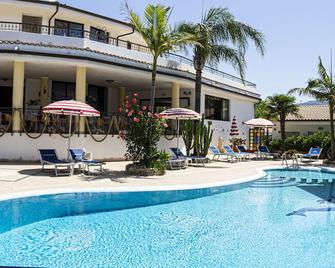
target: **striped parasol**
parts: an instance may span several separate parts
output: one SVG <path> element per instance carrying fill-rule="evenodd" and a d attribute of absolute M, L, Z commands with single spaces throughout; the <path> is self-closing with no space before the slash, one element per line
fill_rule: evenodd
<path fill-rule="evenodd" d="M 88 104 L 72 100 L 65 100 L 61 101 L 58 101 L 50 104 L 44 107 L 43 110 L 44 113 L 63 115 L 71 115 L 69 116 L 75 115 L 89 117 L 96 117 L 100 116 L 100 112 L 95 109 L 89 105 Z"/>
<path fill-rule="evenodd" d="M 72 100 L 64 100 L 62 101 L 58 101 L 50 104 L 44 107 L 43 110 L 44 113 L 62 115 L 68 115 L 69 117 L 69 127 L 68 148 L 68 159 L 70 158 L 69 149 L 70 149 L 71 139 L 72 117 L 72 116 L 87 117 L 99 117 L 101 113 L 89 105 L 88 104 Z"/>
<path fill-rule="evenodd" d="M 179 150 L 179 120 L 199 120 L 201 119 L 201 115 L 198 113 L 192 110 L 184 108 L 170 108 L 160 113 L 159 115 L 161 118 L 170 119 L 176 119 L 177 121 L 177 150 Z"/>
<path fill-rule="evenodd" d="M 170 108 L 172 109 L 168 109 L 160 113 L 159 116 L 162 118 L 168 119 L 187 120 L 197 120 L 201 119 L 201 115 L 198 113 L 192 110 L 184 108 Z"/>
<path fill-rule="evenodd" d="M 239 136 L 239 132 L 236 119 L 236 116 L 234 116 L 232 122 L 230 130 L 230 136 Z"/>

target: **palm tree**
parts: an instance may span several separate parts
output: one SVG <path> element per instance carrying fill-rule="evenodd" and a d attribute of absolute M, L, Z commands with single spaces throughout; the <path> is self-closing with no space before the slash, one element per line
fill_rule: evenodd
<path fill-rule="evenodd" d="M 261 100 L 256 104 L 255 113 L 255 117 L 258 118 L 264 118 L 271 121 L 276 119 L 276 117 L 269 111 L 268 106 L 269 106 L 268 99 L 264 99 L 266 100 Z M 266 128 L 266 140 L 265 142 L 268 147 L 269 144 L 269 128 Z"/>
<path fill-rule="evenodd" d="M 321 57 L 319 57 L 318 70 L 318 78 L 314 79 L 310 79 L 307 84 L 307 87 L 303 88 L 295 88 L 289 91 L 290 94 L 297 93 L 300 95 L 305 95 L 313 97 L 318 100 L 323 101 L 327 101 L 329 105 L 330 124 L 331 136 L 331 160 L 335 160 L 334 135 L 334 119 L 335 97 L 335 85 L 333 81 L 332 71 L 328 74 L 322 62 Z"/>
<path fill-rule="evenodd" d="M 169 25 L 169 19 L 171 12 L 171 7 L 165 6 L 159 4 L 155 5 L 150 4 L 146 6 L 143 19 L 138 15 L 126 6 L 128 13 L 130 22 L 140 34 L 144 40 L 147 46 L 150 50 L 153 56 L 152 69 L 151 103 L 152 110 L 154 110 L 155 100 L 155 90 L 157 70 L 157 62 L 159 57 L 168 52 L 177 50 L 179 48 L 189 44 L 196 43 L 194 37 L 190 34 L 172 30 Z"/>
<path fill-rule="evenodd" d="M 272 96 L 271 96 L 266 99 L 267 105 L 268 114 L 272 117 L 277 117 L 279 121 L 280 125 L 281 138 L 282 146 L 282 150 L 283 154 L 285 152 L 286 130 L 286 124 L 285 126 L 287 116 L 290 114 L 297 115 L 298 117 L 298 111 L 299 111 L 298 107 L 295 103 L 295 97 L 286 95 L 284 94 L 276 94 Z"/>
<path fill-rule="evenodd" d="M 264 56 L 264 38 L 263 34 L 250 26 L 244 23 L 235 20 L 234 16 L 228 9 L 220 7 L 212 8 L 207 12 L 204 15 L 200 23 L 184 23 L 179 25 L 178 29 L 183 32 L 186 32 L 197 37 L 198 45 L 194 45 L 194 55 L 193 62 L 196 73 L 195 89 L 196 93 L 196 111 L 200 113 L 200 104 L 202 77 L 202 73 L 206 63 L 215 68 L 221 61 L 229 63 L 239 72 L 242 79 L 244 79 L 246 64 L 244 56 L 247 48 L 248 48 L 248 41 L 252 40 L 260 53 Z"/>

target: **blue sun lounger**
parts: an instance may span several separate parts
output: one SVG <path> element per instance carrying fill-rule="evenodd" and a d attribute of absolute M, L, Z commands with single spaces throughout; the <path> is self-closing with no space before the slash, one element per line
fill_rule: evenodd
<path fill-rule="evenodd" d="M 74 163 L 73 163 L 66 161 L 60 160 L 57 155 L 55 150 L 53 149 L 39 149 L 40 160 L 42 167 L 42 171 L 44 171 L 44 166 L 47 165 L 53 165 L 55 168 L 55 175 L 57 176 L 59 175 L 58 170 L 61 167 L 65 167 L 67 171 L 68 172 L 62 172 L 63 175 L 73 175 L 74 167 Z"/>
<path fill-rule="evenodd" d="M 234 157 L 231 155 L 225 153 L 221 153 L 217 147 L 213 145 L 209 147 L 209 150 L 213 156 L 213 159 L 214 161 L 216 157 L 218 161 L 219 159 L 220 161 L 220 157 L 224 157 L 225 156 L 228 162 L 230 157 L 232 161 L 233 159 L 234 161 Z"/>
<path fill-rule="evenodd" d="M 74 162 L 80 165 L 83 173 L 87 170 L 88 175 L 90 174 L 89 167 L 92 166 L 96 166 L 100 167 L 100 171 L 102 175 L 103 171 L 102 165 L 106 163 L 94 160 L 88 160 L 84 159 L 84 155 L 85 153 L 84 149 L 69 149 L 70 154 Z"/>
<path fill-rule="evenodd" d="M 223 146 L 224 151 L 225 149 L 226 154 L 230 155 L 230 156 L 242 161 L 246 160 L 246 155 L 234 152 L 234 151 L 230 146 L 226 145 L 227 146 Z"/>
<path fill-rule="evenodd" d="M 244 155 L 250 158 L 257 158 L 258 156 L 257 154 L 248 152 L 246 149 L 244 145 L 238 145 L 237 148 L 239 151 L 239 153 Z"/>
<path fill-rule="evenodd" d="M 302 158 L 300 159 L 303 160 L 304 158 L 308 158 L 310 162 L 311 160 L 312 162 L 312 158 L 316 158 L 316 160 L 318 160 L 322 152 L 322 148 L 315 148 L 311 147 L 308 153 L 306 154 L 301 155 Z"/>
<path fill-rule="evenodd" d="M 179 149 L 175 147 L 173 147 L 169 149 L 173 152 L 174 156 L 178 159 L 183 158 L 181 159 L 186 159 L 191 163 L 195 162 L 197 166 L 200 162 L 204 167 L 206 161 L 208 161 L 208 159 L 207 157 L 199 156 L 188 156 L 184 155 L 182 151 Z"/>

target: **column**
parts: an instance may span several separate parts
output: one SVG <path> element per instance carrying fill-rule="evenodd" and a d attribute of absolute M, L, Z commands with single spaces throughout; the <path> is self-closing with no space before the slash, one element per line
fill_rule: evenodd
<path fill-rule="evenodd" d="M 178 108 L 180 105 L 180 84 L 176 82 L 173 82 L 171 88 L 171 107 L 174 108 Z"/>
<path fill-rule="evenodd" d="M 87 86 L 86 79 L 86 67 L 84 66 L 77 66 L 76 71 L 76 93 L 75 91 L 76 101 L 77 101 L 85 103 L 86 101 L 86 90 Z M 85 123 L 84 118 L 80 118 L 79 125 L 79 133 L 84 133 L 85 131 Z"/>
<path fill-rule="evenodd" d="M 119 90 L 119 108 L 122 107 L 123 107 L 125 98 L 126 96 L 126 87 L 120 87 Z"/>
<path fill-rule="evenodd" d="M 48 104 L 49 86 L 49 81 L 48 77 L 41 77 L 40 82 L 40 105 L 42 108 L 46 106 Z"/>
<path fill-rule="evenodd" d="M 13 73 L 13 88 L 12 103 L 12 107 L 15 109 L 23 109 L 24 91 L 25 66 L 25 62 L 20 62 L 16 61 L 14 62 Z M 20 111 L 18 110 L 13 112 L 12 125 L 12 131 L 14 132 L 18 132 L 21 130 Z"/>

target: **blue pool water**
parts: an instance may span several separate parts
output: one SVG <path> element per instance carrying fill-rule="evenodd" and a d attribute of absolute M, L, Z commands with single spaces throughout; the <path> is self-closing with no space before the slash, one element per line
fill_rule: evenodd
<path fill-rule="evenodd" d="M 92 195 L 84 195 L 87 202 L 83 203 L 78 195 L 52 196 L 42 197 L 43 202 L 33 205 L 37 198 L 0 203 L 2 233 L 0 235 L 0 265 L 9 265 L 43 267 L 314 267 L 335 267 L 335 204 L 323 201 L 332 195 L 332 185 L 297 185 L 291 178 L 299 176 L 331 176 L 335 178 L 335 174 L 310 171 L 286 171 L 274 170 L 268 172 L 266 177 L 246 185 L 239 189 L 229 187 L 224 190 L 205 190 L 178 191 L 172 195 L 159 197 L 152 194 L 142 193 L 133 197 L 129 194 L 113 197 L 103 194 L 103 198 Z M 223 193 L 201 198 L 150 206 L 48 219 L 55 208 L 65 207 L 70 214 L 77 214 L 95 211 L 87 205 L 91 199 L 96 207 L 102 199 L 106 205 L 111 198 L 115 201 L 126 197 L 146 205 L 166 202 L 168 197 L 179 196 L 179 200 L 215 193 L 219 191 Z M 12 216 L 4 215 L 1 205 L 11 209 Z M 77 205 L 82 207 L 80 211 L 74 209 L 76 202 L 75 197 L 79 200 Z M 21 213 L 26 212 L 25 220 L 20 220 Z M 11 230 L 9 222 L 17 227 Z M 124 208 L 122 201 L 117 207 Z M 101 210 L 108 209 L 101 204 Z M 72 204 L 68 207 L 64 200 Z M 44 220 L 35 222 L 39 218 Z"/>

